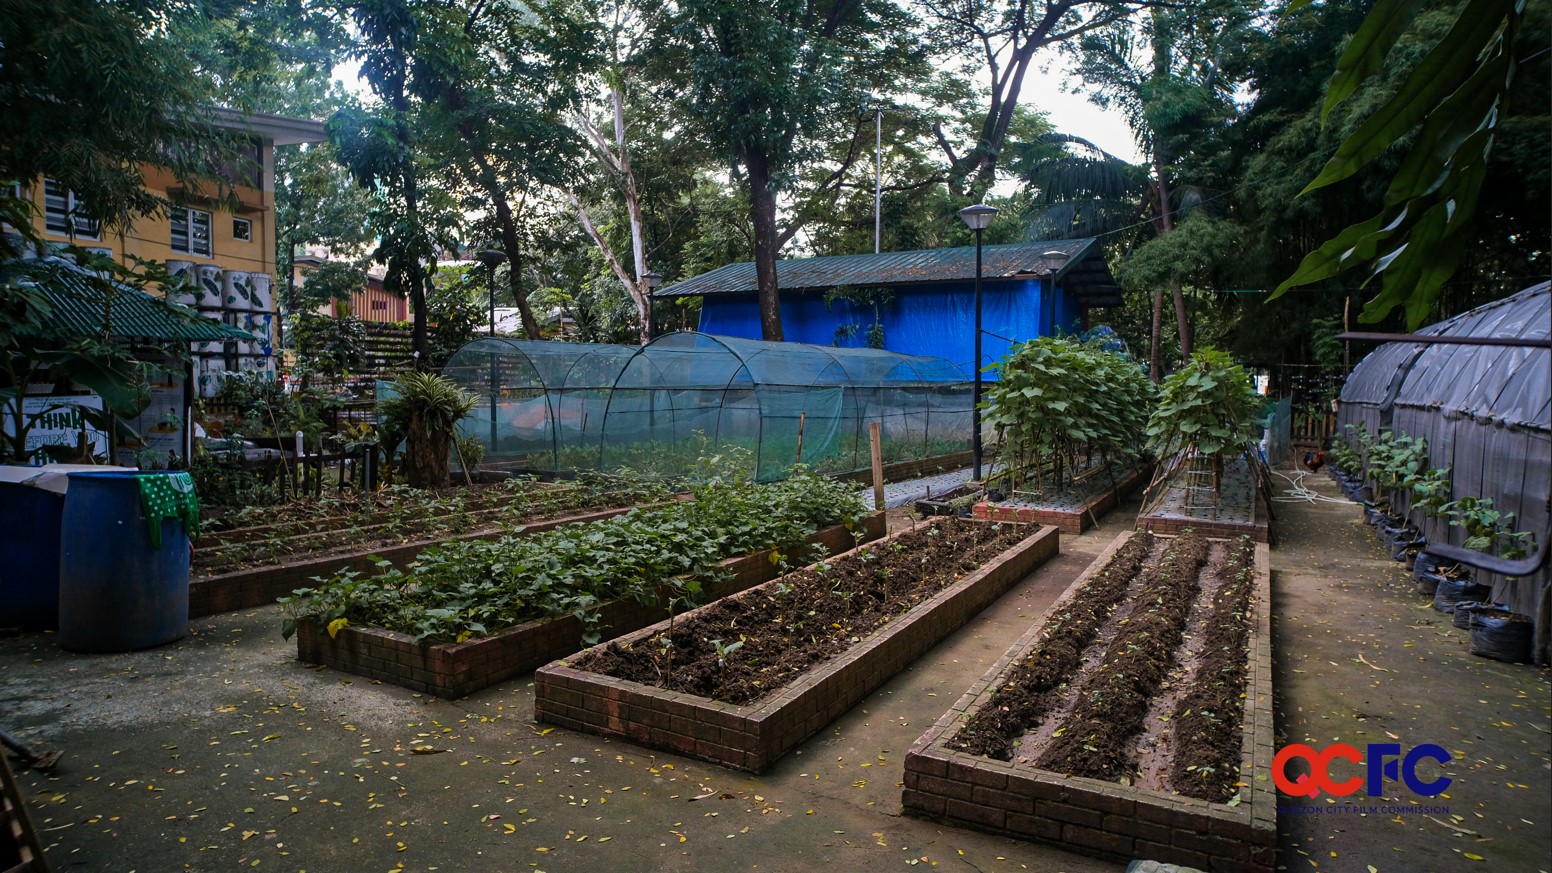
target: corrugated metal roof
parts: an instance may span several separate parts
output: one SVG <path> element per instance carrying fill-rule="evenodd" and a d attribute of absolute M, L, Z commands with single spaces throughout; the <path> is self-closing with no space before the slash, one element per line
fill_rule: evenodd
<path fill-rule="evenodd" d="M 971 281 L 975 278 L 975 246 L 966 247 L 777 260 L 777 285 L 784 291 L 822 290 L 841 285 L 861 286 L 896 285 Z M 983 281 L 1053 275 L 1088 305 L 1120 305 L 1122 300 L 1094 238 L 986 246 L 982 247 Z M 660 289 L 653 296 L 664 298 L 721 294 L 752 293 L 758 289 L 754 262 L 733 263 Z M 1048 256 L 1057 251 L 1066 257 Z"/>
<path fill-rule="evenodd" d="M 157 297 L 115 281 L 110 333 L 117 338 L 168 341 L 207 341 L 252 340 L 250 333 L 207 318 L 187 307 Z M 106 299 L 101 279 L 65 260 L 51 259 L 44 265 L 52 274 L 47 282 L 34 285 L 52 306 L 43 321 L 54 330 L 86 336 L 102 334 Z"/>

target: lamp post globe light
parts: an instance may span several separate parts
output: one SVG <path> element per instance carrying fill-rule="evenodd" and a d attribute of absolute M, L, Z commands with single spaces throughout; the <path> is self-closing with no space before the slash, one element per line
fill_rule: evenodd
<path fill-rule="evenodd" d="M 495 286 L 495 271 L 497 266 L 507 261 L 507 257 L 504 252 L 492 249 L 480 250 L 475 258 L 487 267 L 489 302 L 489 337 L 494 338 L 496 325 L 495 304 L 496 293 Z M 495 346 L 492 341 L 489 354 L 489 394 L 490 428 L 488 454 L 494 457 L 497 441 L 497 382 L 498 378 Z"/>
<path fill-rule="evenodd" d="M 998 209 L 982 204 L 976 204 L 960 210 L 958 214 L 968 227 L 976 233 L 976 259 L 974 297 L 973 383 L 972 436 L 973 481 L 982 481 L 982 466 L 983 452 L 981 426 L 982 367 L 982 238 L 984 230 L 998 213 Z"/>

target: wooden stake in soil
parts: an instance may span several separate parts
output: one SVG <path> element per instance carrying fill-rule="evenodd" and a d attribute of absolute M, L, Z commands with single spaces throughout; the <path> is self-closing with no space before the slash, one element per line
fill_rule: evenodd
<path fill-rule="evenodd" d="M 881 454 L 881 431 L 879 422 L 870 422 L 869 427 L 869 432 L 875 511 L 882 511 L 885 507 L 882 455 Z"/>
<path fill-rule="evenodd" d="M 803 435 L 806 418 L 806 411 L 800 413 L 799 423 L 797 432 L 796 453 L 795 464 L 802 464 Z"/>

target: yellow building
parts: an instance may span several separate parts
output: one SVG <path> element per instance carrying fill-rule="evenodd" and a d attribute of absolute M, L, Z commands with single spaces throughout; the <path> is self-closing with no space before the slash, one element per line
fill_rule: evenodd
<path fill-rule="evenodd" d="M 166 262 L 171 271 L 188 279 L 189 292 L 180 296 L 180 301 L 252 334 L 252 342 L 194 343 L 195 371 L 201 396 L 210 396 L 224 371 L 274 371 L 276 246 L 274 206 L 274 147 L 324 141 L 327 135 L 322 123 L 218 108 L 212 114 L 218 127 L 238 133 L 243 144 L 222 173 L 233 185 L 236 204 L 218 201 L 205 192 L 185 190 L 163 167 L 143 167 L 146 189 L 176 204 L 167 215 L 142 217 L 123 230 L 108 231 L 90 216 L 90 204 L 80 203 L 72 192 L 52 180 L 39 178 L 19 187 L 18 195 L 35 204 L 35 227 L 46 240 L 96 250 L 127 264 L 131 257 Z"/>

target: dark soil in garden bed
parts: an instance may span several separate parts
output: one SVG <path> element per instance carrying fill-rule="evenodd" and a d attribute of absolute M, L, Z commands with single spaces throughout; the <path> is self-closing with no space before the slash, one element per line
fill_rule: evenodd
<path fill-rule="evenodd" d="M 660 498 L 661 488 L 644 489 L 623 485 L 604 487 L 569 485 L 556 487 L 529 483 L 517 487 L 505 483 L 487 488 L 432 490 L 396 495 L 392 498 L 360 497 L 329 501 L 326 513 L 315 504 L 294 506 L 297 519 L 230 529 L 200 538 L 193 552 L 192 567 L 194 575 L 207 576 L 282 563 L 296 556 L 326 557 L 400 545 L 414 540 L 427 540 L 561 518 L 591 510 L 627 507 Z M 276 514 L 284 516 L 286 507 L 275 507 Z"/>
<path fill-rule="evenodd" d="M 889 621 L 906 612 L 1037 531 L 1037 526 L 1001 524 L 942 518 L 878 546 L 870 546 L 783 577 L 700 611 L 666 633 L 627 647 L 615 642 L 587 653 L 572 664 L 575 668 L 734 704 L 748 704 L 778 690 L 819 663 L 841 654 Z"/>
<path fill-rule="evenodd" d="M 1002 681 L 992 702 L 977 711 L 950 742 L 954 748 L 1057 772 L 1131 784 L 1221 802 L 1234 795 L 1241 755 L 1240 738 L 1251 600 L 1254 584 L 1254 546 L 1245 539 L 1231 544 L 1191 535 L 1155 540 L 1144 530 L 1116 552 L 1103 570 L 1093 576 L 1083 592 L 1052 617 L 1027 658 Z"/>
<path fill-rule="evenodd" d="M 513 482 L 505 481 L 499 483 L 467 485 L 458 484 L 444 489 L 425 489 L 389 488 L 368 494 L 353 488 L 339 492 L 326 488 L 321 497 L 303 496 L 273 506 L 251 507 L 214 506 L 202 508 L 202 534 L 216 540 L 234 542 L 271 533 L 304 530 L 306 525 L 316 520 L 368 515 L 390 508 L 402 496 L 424 501 L 463 500 L 471 510 L 496 505 L 512 493 Z"/>
<path fill-rule="evenodd" d="M 1001 499 L 990 501 L 1001 507 L 1077 511 L 1100 495 L 1117 487 L 1136 467 L 1119 464 L 1104 464 L 1096 460 L 1079 472 L 1080 481 L 1065 480 L 1060 488 L 1049 486 L 1043 488 L 1032 478 L 1013 494 L 1001 494 Z"/>

